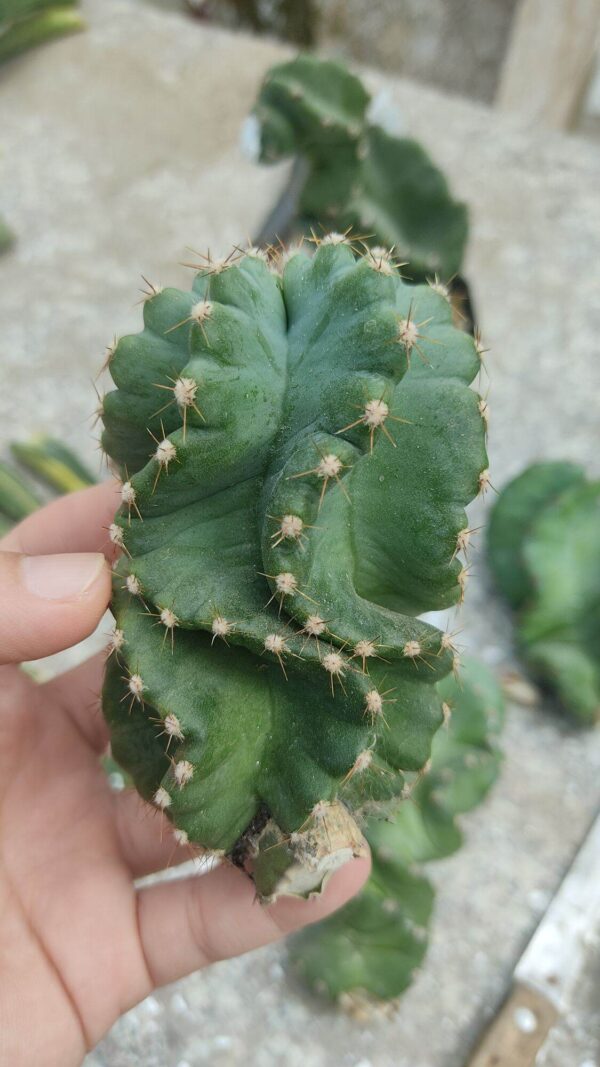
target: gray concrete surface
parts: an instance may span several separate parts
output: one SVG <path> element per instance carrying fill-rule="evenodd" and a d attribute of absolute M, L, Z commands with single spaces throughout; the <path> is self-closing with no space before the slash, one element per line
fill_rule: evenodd
<path fill-rule="evenodd" d="M 3 443 L 38 429 L 61 434 L 90 459 L 94 447 L 89 419 L 94 403 L 92 381 L 111 336 L 137 327 L 140 273 L 161 284 L 186 283 L 186 246 L 223 252 L 255 229 L 283 181 L 285 170 L 261 170 L 240 159 L 236 144 L 238 128 L 263 72 L 283 51 L 274 45 L 206 29 L 126 0 L 89 0 L 89 33 L 54 45 L 5 69 L 0 76 L 0 209 L 21 236 L 15 252 L 0 261 L 0 431 Z M 262 1067 L 461 1067 L 470 1042 L 503 995 L 512 968 L 600 803 L 600 735 L 576 733 L 547 709 L 514 708 L 507 729 L 504 777 L 486 807 L 465 821 L 469 841 L 461 854 L 438 865 L 433 873 L 440 888 L 433 944 L 423 971 L 391 1020 L 356 1023 L 303 995 L 285 971 L 285 952 L 277 947 L 222 965 L 157 994 L 123 1019 L 92 1055 L 87 1067 L 199 1067 L 204 1064 Z M 569 456 L 598 472 L 600 206 L 597 195 L 600 153 L 582 140 L 524 134 L 481 107 L 446 98 L 404 81 L 387 82 L 409 125 L 449 173 L 455 190 L 471 204 L 472 238 L 466 271 L 472 281 L 479 316 L 489 348 L 492 473 L 498 487 L 528 461 L 544 456 Z M 590 980 L 544 1050 L 544 1067 L 600 1065 L 598 967 L 591 946 Z M 512 664 L 509 619 L 492 597 L 481 556 L 474 555 L 472 584 L 461 620 L 465 642 L 500 670 Z"/>

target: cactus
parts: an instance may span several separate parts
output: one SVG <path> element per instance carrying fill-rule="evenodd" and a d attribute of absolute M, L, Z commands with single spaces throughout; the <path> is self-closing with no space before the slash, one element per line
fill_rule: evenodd
<path fill-rule="evenodd" d="M 467 387 L 480 368 L 474 339 L 452 327 L 449 303 L 429 287 L 405 286 L 388 256 L 356 255 L 335 235 L 323 239 L 312 259 L 303 250 L 286 256 L 282 275 L 256 250 L 201 264 L 191 292 L 148 288 L 143 333 L 122 338 L 109 352 L 108 363 L 116 389 L 103 397 L 104 447 L 123 477 L 122 504 L 109 533 L 122 552 L 114 582 L 115 633 L 104 686 L 104 713 L 110 728 L 113 754 L 141 793 L 170 817 L 180 840 L 230 854 L 242 864 L 252 856 L 257 889 L 262 897 L 317 891 L 331 868 L 362 847 L 355 820 L 401 796 L 405 775 L 423 768 L 443 714 L 435 684 L 453 665 L 452 641 L 415 615 L 461 599 L 466 572 L 456 556 L 468 537 L 464 507 L 488 485 L 484 422 L 478 396 Z"/>
<path fill-rule="evenodd" d="M 477 660 L 465 659 L 459 678 L 452 675 L 439 682 L 438 689 L 448 713 L 447 725 L 433 739 L 430 771 L 416 782 L 408 799 L 390 822 L 370 820 L 365 831 L 374 857 L 371 877 L 361 893 L 336 914 L 296 936 L 289 946 L 294 969 L 312 990 L 339 1001 L 352 1010 L 361 1009 L 377 1000 L 387 1001 L 400 995 L 410 984 L 425 955 L 435 891 L 421 869 L 423 864 L 449 856 L 462 845 L 462 833 L 456 817 L 480 805 L 497 777 L 502 757 L 496 740 L 505 720 L 503 695 L 491 672 Z"/>
<path fill-rule="evenodd" d="M 575 465 L 559 462 L 534 464 L 506 487 L 492 512 L 488 540 L 490 564 L 499 587 L 513 608 L 518 611 L 517 640 L 526 661 L 540 680 L 551 688 L 564 708 L 584 724 L 598 720 L 600 709 L 600 482 L 588 482 L 583 471 Z"/>
<path fill-rule="evenodd" d="M 360 80 L 339 64 L 303 54 L 292 61 L 272 68 L 264 80 L 253 112 L 244 129 L 242 142 L 253 157 L 269 164 L 294 155 L 305 161 L 306 177 L 299 195 L 298 210 L 303 231 L 322 233 L 325 228 L 362 233 L 371 245 L 392 248 L 397 262 L 406 264 L 402 272 L 414 282 L 437 276 L 447 281 L 459 270 L 467 235 L 467 213 L 465 205 L 452 199 L 445 179 L 416 140 L 391 134 L 378 123 L 377 109 Z"/>
<path fill-rule="evenodd" d="M 78 0 L 61 0 L 53 3 L 52 0 L 0 0 L 0 63 L 10 59 L 31 48 L 57 37 L 80 31 L 85 25 L 83 18 L 75 8 Z"/>

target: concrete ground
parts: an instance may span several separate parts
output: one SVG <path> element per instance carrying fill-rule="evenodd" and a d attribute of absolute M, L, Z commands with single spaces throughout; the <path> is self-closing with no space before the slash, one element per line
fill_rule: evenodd
<path fill-rule="evenodd" d="M 0 424 L 3 444 L 38 430 L 59 434 L 89 458 L 95 454 L 89 417 L 94 406 L 93 379 L 112 335 L 138 328 L 140 274 L 162 284 L 189 284 L 186 246 L 222 252 L 255 231 L 285 178 L 285 169 L 263 170 L 239 158 L 237 132 L 265 69 L 284 52 L 279 46 L 193 25 L 130 0 L 89 0 L 87 34 L 48 47 L 3 70 L 0 76 L 0 209 L 20 236 L 15 252 L 0 261 Z M 440 889 L 433 943 L 424 969 L 391 1020 L 359 1024 L 322 1005 L 300 991 L 285 971 L 285 950 L 276 947 L 221 965 L 161 992 L 124 1018 L 89 1059 L 88 1067 L 197 1067 L 201 1064 L 309 1067 L 461 1067 L 473 1038 L 503 996 L 513 967 L 600 804 L 600 734 L 577 733 L 547 708 L 512 707 L 506 734 L 505 773 L 486 807 L 464 821 L 469 839 L 464 850 L 432 871 Z M 466 267 L 489 352 L 491 469 L 497 487 L 534 458 L 563 456 L 578 460 L 598 475 L 600 205 L 597 194 L 600 152 L 582 139 L 524 134 L 481 107 L 389 78 L 386 83 L 412 131 L 425 143 L 471 208 L 472 238 Z M 538 1061 L 546 1067 L 592 1067 L 600 1064 L 598 962 L 591 946 L 589 977 Z M 483 559 L 478 556 L 460 623 L 466 643 L 500 671 L 513 664 L 509 620 L 490 590 Z M 482 508 L 475 508 L 471 525 L 479 525 Z"/>

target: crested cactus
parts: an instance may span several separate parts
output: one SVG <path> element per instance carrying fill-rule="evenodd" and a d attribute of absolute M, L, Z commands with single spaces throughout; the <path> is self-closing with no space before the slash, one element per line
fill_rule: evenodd
<path fill-rule="evenodd" d="M 449 303 L 429 287 L 405 286 L 388 256 L 358 256 L 337 235 L 323 239 L 312 259 L 302 250 L 274 263 L 255 250 L 201 263 L 191 292 L 148 288 L 143 333 L 123 338 L 109 350 L 108 364 L 116 389 L 103 397 L 104 448 L 123 477 L 122 504 L 109 533 L 122 554 L 115 573 L 113 610 L 117 620 L 102 698 L 114 755 L 144 795 L 172 820 L 178 840 L 231 854 L 238 863 L 252 862 L 260 896 L 317 891 L 329 871 L 362 846 L 355 822 L 403 794 L 404 776 L 423 768 L 444 713 L 435 683 L 450 671 L 454 657 L 450 638 L 414 616 L 459 601 L 466 574 L 457 556 L 468 535 L 464 507 L 488 485 L 484 424 L 477 395 L 468 387 L 480 368 L 474 339 L 452 327 Z"/>
<path fill-rule="evenodd" d="M 446 727 L 434 737 L 429 773 L 418 777 L 407 800 L 389 822 L 369 820 L 365 832 L 374 858 L 371 877 L 359 896 L 330 918 L 296 935 L 289 946 L 295 970 L 314 991 L 335 999 L 352 1010 L 360 1009 L 377 1000 L 387 1001 L 398 996 L 408 987 L 427 950 L 428 927 L 433 913 L 434 890 L 421 868 L 423 864 L 446 857 L 462 845 L 462 833 L 456 818 L 482 802 L 498 775 L 502 756 L 497 741 L 504 719 L 503 695 L 491 672 L 481 663 L 467 658 L 458 677 L 451 675 L 437 685 L 447 715 Z"/>
<path fill-rule="evenodd" d="M 582 469 L 570 463 L 549 462 L 532 465 L 504 489 L 493 510 L 489 527 L 488 548 L 490 564 L 499 587 L 513 608 L 518 611 L 517 640 L 532 671 L 553 690 L 561 704 L 576 718 L 585 723 L 597 721 L 600 712 L 600 482 L 588 482 Z"/>
<path fill-rule="evenodd" d="M 339 64 L 303 54 L 292 61 L 272 68 L 264 80 L 254 110 L 243 129 L 242 142 L 252 157 L 269 164 L 294 155 L 303 160 L 306 173 L 298 204 L 301 230 L 320 234 L 326 229 L 360 232 L 371 245 L 392 248 L 397 262 L 402 263 L 405 276 L 416 282 L 439 275 L 446 282 L 459 271 L 467 235 L 467 213 L 465 205 L 452 199 L 445 178 L 415 139 L 387 132 L 378 111 L 361 81 Z"/>

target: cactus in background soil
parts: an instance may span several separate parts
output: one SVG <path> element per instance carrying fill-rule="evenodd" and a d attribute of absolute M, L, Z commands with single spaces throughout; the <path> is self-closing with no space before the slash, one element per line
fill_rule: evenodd
<path fill-rule="evenodd" d="M 55 38 L 79 31 L 85 27 L 84 19 L 76 9 L 79 0 L 22 0 L 0 0 L 0 64 L 36 46 Z"/>
<path fill-rule="evenodd" d="M 434 736 L 429 773 L 417 779 L 406 802 L 402 804 L 390 822 L 370 820 L 365 828 L 373 859 L 372 875 L 360 895 L 324 922 L 308 928 L 291 940 L 290 951 L 295 971 L 316 992 L 337 1000 L 352 1011 L 360 1011 L 379 1000 L 386 1001 L 399 996 L 410 984 L 427 951 L 428 931 L 434 904 L 434 889 L 422 870 L 423 864 L 449 856 L 462 845 L 462 833 L 455 818 L 480 804 L 498 776 L 502 756 L 496 740 L 504 722 L 504 696 L 490 671 L 482 664 L 470 658 L 464 662 L 459 679 L 450 675 L 437 685 L 448 716 L 447 726 Z"/>
<path fill-rule="evenodd" d="M 378 111 L 360 80 L 339 64 L 304 54 L 294 60 L 275 67 L 267 74 L 253 112 L 243 131 L 243 142 L 252 156 L 268 164 L 293 155 L 304 159 L 307 171 L 297 207 L 303 231 L 332 229 L 362 233 L 371 245 L 392 248 L 397 262 L 407 264 L 402 273 L 415 282 L 436 275 L 447 281 L 459 270 L 467 235 L 467 213 L 465 205 L 452 199 L 445 178 L 416 140 L 391 134 L 378 123 Z"/>
<path fill-rule="evenodd" d="M 261 897 L 318 890 L 329 870 L 362 846 L 356 822 L 402 795 L 405 775 L 422 770 L 444 713 L 436 684 L 453 666 L 452 640 L 414 616 L 459 601 L 466 574 L 456 555 L 469 539 L 464 507 L 489 484 L 480 398 L 468 387 L 480 368 L 474 339 L 452 327 L 450 305 L 430 288 L 403 285 L 388 256 L 358 256 L 336 236 L 323 239 L 314 255 L 287 254 L 282 275 L 257 250 L 200 265 L 192 291 L 148 289 L 142 334 L 122 338 L 108 353 L 115 390 L 103 397 L 104 448 L 123 476 L 122 505 L 109 534 L 122 553 L 114 583 L 115 634 L 104 687 L 104 708 L 116 760 L 131 774 L 139 791 L 172 819 L 178 840 L 229 853 L 241 864 L 251 857 Z"/>
<path fill-rule="evenodd" d="M 488 549 L 490 564 L 499 588 L 518 613 L 517 642 L 534 674 L 552 689 L 565 709 L 585 724 L 595 722 L 600 714 L 600 482 L 588 482 L 581 468 L 569 463 L 549 462 L 532 465 L 503 490 L 493 510 L 489 526 Z"/>

